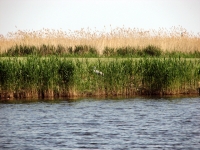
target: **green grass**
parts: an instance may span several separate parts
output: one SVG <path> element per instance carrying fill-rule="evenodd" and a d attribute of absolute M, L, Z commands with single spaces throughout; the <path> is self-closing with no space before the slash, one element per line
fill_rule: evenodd
<path fill-rule="evenodd" d="M 21 98 L 28 97 L 62 97 L 102 95 L 150 95 L 157 94 L 161 95 L 172 94 L 180 94 L 197 93 L 198 83 L 200 80 L 200 59 L 170 58 L 93 58 L 79 58 L 57 57 L 56 56 L 46 57 L 30 56 L 32 57 L 6 57 L 0 60 L 0 95 L 2 98 L 9 97 Z M 103 73 L 103 75 L 99 75 L 94 72 L 94 67 Z"/>

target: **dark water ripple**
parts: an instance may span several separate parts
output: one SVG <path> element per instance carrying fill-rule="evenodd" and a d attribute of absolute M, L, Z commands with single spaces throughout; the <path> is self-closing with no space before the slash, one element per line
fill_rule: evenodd
<path fill-rule="evenodd" d="M 0 103 L 0 149 L 40 149 L 44 150 L 53 149 L 122 149 L 176 149 L 184 150 L 195 149 L 200 149 L 200 98 L 182 98 L 170 100 L 164 99 L 145 99 L 133 98 L 135 99 L 113 100 L 96 100 L 86 99 L 84 100 L 71 102 L 67 101 L 61 101 L 57 103 L 38 102 L 32 103 L 6 104 Z"/>

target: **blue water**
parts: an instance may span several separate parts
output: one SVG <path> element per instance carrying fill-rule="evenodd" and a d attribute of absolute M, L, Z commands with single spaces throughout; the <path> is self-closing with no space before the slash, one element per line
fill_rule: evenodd
<path fill-rule="evenodd" d="M 76 149 L 80 150 L 85 149 L 150 149 L 160 149 L 177 149 L 184 150 L 195 149 L 200 149 L 200 100 L 197 96 L 196 98 L 176 98 L 172 99 L 166 98 L 142 98 L 116 99 L 85 99 L 73 101 L 64 100 L 54 101 L 42 101 L 23 103 L 19 102 L 9 103 L 0 103 L 0 149 L 21 149 L 19 150 L 28 149 L 40 149 L 44 150 L 53 149 Z"/>

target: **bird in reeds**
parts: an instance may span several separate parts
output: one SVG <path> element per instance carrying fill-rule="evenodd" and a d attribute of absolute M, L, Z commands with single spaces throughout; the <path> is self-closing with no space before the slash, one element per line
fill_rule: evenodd
<path fill-rule="evenodd" d="M 96 68 L 95 66 L 93 72 L 99 75 L 104 76 L 104 73 L 96 69 Z"/>

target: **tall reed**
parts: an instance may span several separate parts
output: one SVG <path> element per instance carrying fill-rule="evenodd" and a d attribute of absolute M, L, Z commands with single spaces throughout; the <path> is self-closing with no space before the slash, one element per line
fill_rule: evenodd
<path fill-rule="evenodd" d="M 139 48 L 141 49 L 150 45 L 153 45 L 160 48 L 165 52 L 166 51 L 170 52 L 173 51 L 187 52 L 187 53 L 191 52 L 200 51 L 200 34 L 194 34 L 187 31 L 183 27 L 179 26 L 177 27 L 173 27 L 169 29 L 161 28 L 158 30 L 147 30 L 135 28 L 124 28 L 126 27 L 112 29 L 108 32 L 104 31 L 93 30 L 89 28 L 87 29 L 82 29 L 78 31 L 70 31 L 72 30 L 66 31 L 56 30 L 44 29 L 36 31 L 23 31 L 19 30 L 16 32 L 11 32 L 4 36 L 0 36 L 0 53 L 3 53 L 12 47 L 16 45 L 20 46 L 21 45 L 40 47 L 43 45 L 51 45 L 55 47 L 61 46 L 59 50 L 61 52 L 63 48 L 68 49 L 76 49 L 76 46 L 82 45 L 83 46 L 85 45 L 96 48 L 98 54 L 102 54 L 106 47 L 116 49 L 126 47 L 133 47 L 137 49 Z M 36 48 L 32 47 L 32 51 Z"/>
<path fill-rule="evenodd" d="M 200 63 L 200 61 L 194 60 L 189 60 L 177 58 L 162 59 L 158 59 L 154 58 L 154 59 L 145 58 L 138 61 L 135 65 L 137 66 L 136 73 L 142 81 L 140 86 L 144 87 L 148 90 L 149 94 L 160 93 L 164 94 L 171 93 L 171 94 L 176 93 L 186 93 L 193 89 L 194 90 L 198 87 L 197 82 L 199 79 L 199 74 L 197 73 L 196 72 Z"/>
<path fill-rule="evenodd" d="M 26 97 L 33 96 L 46 97 L 59 96 L 60 92 L 62 95 L 62 93 L 64 89 L 65 93 L 69 91 L 70 84 L 73 80 L 72 79 L 74 67 L 72 61 L 68 61 L 65 59 L 62 60 L 55 57 L 42 58 L 36 57 L 30 57 L 23 59 L 23 60 L 15 58 L 10 58 L 3 60 L 0 61 L 0 89 L 2 93 L 7 92 L 11 92 L 14 94 L 16 94 L 15 97 Z"/>
<path fill-rule="evenodd" d="M 200 80 L 200 61 L 196 59 L 168 58 L 162 58 L 124 59 L 98 59 L 94 60 L 87 58 L 77 59 L 73 59 L 53 57 L 35 57 L 19 58 L 8 58 L 0 59 L 0 97 L 14 97 L 18 98 L 29 97 L 61 97 L 68 96 L 109 95 L 127 95 L 148 94 L 146 95 L 159 94 L 163 95 L 168 94 L 180 94 L 197 93 L 198 83 Z"/>

